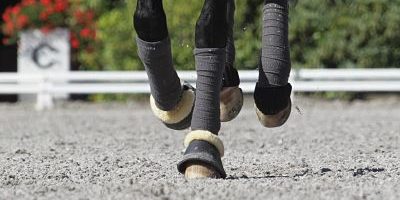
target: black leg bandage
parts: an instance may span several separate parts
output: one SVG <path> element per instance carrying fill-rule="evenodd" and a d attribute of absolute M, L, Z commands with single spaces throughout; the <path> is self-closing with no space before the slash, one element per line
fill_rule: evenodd
<path fill-rule="evenodd" d="M 154 98 L 158 108 L 162 110 L 168 111 L 172 109 L 176 106 L 180 99 L 182 91 L 180 80 L 173 66 L 172 59 L 170 43 L 169 37 L 163 40 L 158 42 L 147 42 L 137 38 L 138 53 L 140 58 L 144 65 L 149 79 L 152 97 Z"/>
<path fill-rule="evenodd" d="M 262 48 L 261 61 L 262 67 L 260 70 L 260 79 L 259 81 L 260 85 L 269 87 L 274 86 L 282 86 L 287 85 L 291 67 L 288 37 L 288 5 L 287 0 L 266 0 L 263 9 L 263 23 Z"/>
<path fill-rule="evenodd" d="M 288 37 L 288 0 L 265 0 L 263 10 L 263 25 L 262 46 L 261 57 L 259 67 L 259 76 L 254 95 L 255 103 L 258 109 L 265 115 L 273 115 L 278 113 L 287 107 L 290 102 L 291 86 L 288 82 L 291 66 Z"/>
<path fill-rule="evenodd" d="M 208 130 L 217 135 L 220 129 L 220 118 L 219 102 L 220 90 L 222 83 L 222 79 L 223 71 L 226 59 L 226 53 L 225 49 L 227 41 L 227 24 L 226 20 L 227 0 L 206 0 L 200 17 L 196 25 L 196 42 L 195 57 L 197 76 L 197 86 L 196 101 L 192 121 L 192 130 Z"/>
<path fill-rule="evenodd" d="M 222 82 L 222 78 L 223 68 L 225 61 L 225 50 L 222 48 L 204 48 L 200 49 L 196 49 L 195 54 L 197 74 L 196 95 L 195 105 L 192 118 L 192 122 L 191 126 L 193 130 L 207 130 L 214 133 L 214 134 L 218 134 L 220 127 L 220 90 Z"/>
<path fill-rule="evenodd" d="M 148 75 L 150 84 L 152 97 L 154 98 L 158 108 L 162 110 L 168 111 L 174 108 L 179 101 L 182 94 L 182 87 L 178 76 L 173 66 L 170 40 L 168 34 L 166 19 L 161 0 L 138 0 L 137 5 L 137 9 L 134 15 L 134 25 L 138 35 L 137 39 L 138 53 Z"/>

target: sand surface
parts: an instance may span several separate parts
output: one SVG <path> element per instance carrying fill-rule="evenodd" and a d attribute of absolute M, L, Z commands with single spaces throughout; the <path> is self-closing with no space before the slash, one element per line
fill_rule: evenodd
<path fill-rule="evenodd" d="M 37 112 L 32 109 L 32 105 L 17 104 L 19 105 L 0 104 L 0 199 L 289 199 L 400 199 L 400 102 L 396 99 L 383 99 L 357 102 L 323 101 L 305 98 L 297 98 L 293 108 L 292 115 L 286 125 L 277 129 L 265 129 L 258 122 L 250 99 L 246 99 L 245 106 L 238 118 L 232 122 L 224 124 L 220 134 L 226 148 L 226 154 L 223 161 L 228 178 L 224 180 L 205 180 L 187 181 L 176 169 L 176 163 L 181 159 L 183 148 L 183 138 L 188 131 L 174 131 L 166 129 L 151 113 L 147 103 L 109 104 L 70 103 L 58 105 L 54 111 Z"/>

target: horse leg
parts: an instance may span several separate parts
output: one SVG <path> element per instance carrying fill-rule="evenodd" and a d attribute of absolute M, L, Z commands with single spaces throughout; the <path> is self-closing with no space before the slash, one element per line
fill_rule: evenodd
<path fill-rule="evenodd" d="M 243 105 L 243 95 L 242 90 L 238 87 L 240 83 L 239 75 L 237 71 L 234 67 L 235 55 L 235 49 L 233 33 L 234 25 L 234 20 L 235 4 L 234 0 L 227 0 L 227 18 L 228 26 L 227 33 L 226 56 L 226 61 L 223 76 L 223 80 L 221 92 L 220 97 L 220 118 L 221 122 L 227 122 L 232 120 L 237 117 Z"/>
<path fill-rule="evenodd" d="M 288 38 L 288 0 L 264 0 L 263 15 L 262 49 L 259 70 L 259 78 L 256 86 L 254 95 L 256 110 L 259 119 L 262 124 L 267 127 L 277 127 L 283 125 L 287 120 L 291 111 L 291 103 L 290 96 L 292 87 L 288 81 L 290 73 L 291 65 Z"/>
<path fill-rule="evenodd" d="M 167 26 L 166 17 L 163 7 L 162 0 L 138 0 L 136 10 L 134 14 L 134 26 L 136 30 L 138 37 L 143 40 L 147 42 L 158 42 L 168 37 L 168 30 Z"/>
<path fill-rule="evenodd" d="M 177 74 L 172 62 L 171 46 L 167 26 L 166 17 L 163 8 L 162 0 L 138 0 L 136 10 L 134 14 L 134 26 L 138 35 L 136 39 L 138 50 L 138 54 L 144 66 L 148 76 L 150 84 L 151 92 L 150 104 L 153 112 L 167 127 L 178 130 L 184 129 L 190 126 L 191 117 L 194 104 L 194 93 L 193 88 L 188 85 L 182 86 L 181 82 Z"/>
<path fill-rule="evenodd" d="M 191 126 L 192 130 L 185 138 L 185 145 L 187 148 L 183 159 L 178 165 L 178 169 L 181 173 L 185 173 L 186 178 L 213 177 L 215 178 L 226 177 L 221 161 L 224 151 L 223 143 L 217 136 L 220 129 L 220 109 L 219 100 L 224 68 L 226 60 L 227 28 L 228 27 L 226 18 L 227 8 L 227 0 L 206 0 L 196 25 L 195 43 L 197 48 L 194 51 L 197 75 L 196 99 L 193 113 Z"/>

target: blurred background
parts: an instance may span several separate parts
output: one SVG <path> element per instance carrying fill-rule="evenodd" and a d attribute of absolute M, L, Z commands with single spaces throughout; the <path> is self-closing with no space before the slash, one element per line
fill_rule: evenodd
<path fill-rule="evenodd" d="M 301 0 L 290 3 L 290 39 L 292 64 L 294 68 L 400 68 L 400 1 L 396 0 Z M 2 0 L 0 4 L 2 30 L 0 52 L 0 72 L 17 72 L 17 61 L 18 35 L 23 31 L 34 27 L 46 32 L 59 25 L 71 29 L 71 70 L 110 70 L 114 71 L 127 70 L 144 70 L 136 52 L 136 45 L 134 41 L 135 33 L 133 29 L 132 17 L 137 1 L 109 0 L 88 0 L 84 1 L 76 0 L 65 1 L 51 0 L 25 0 L 21 1 L 13 0 Z M 164 7 L 167 14 L 170 35 L 171 35 L 175 67 L 179 70 L 194 70 L 194 59 L 192 53 L 194 46 L 194 27 L 204 1 L 173 0 L 164 2 Z M 242 70 L 256 69 L 261 41 L 261 7 L 263 0 L 236 0 L 235 30 L 234 34 L 236 45 L 237 54 L 235 66 Z M 358 95 L 338 92 L 327 92 L 319 95 L 329 98 L 351 98 Z M 125 95 L 95 95 L 88 98 L 97 101 L 112 99 L 125 99 Z M 0 100 L 5 101 L 16 101 L 16 95 L 1 95 Z M 37 4 L 42 4 L 38 11 L 26 9 Z M 53 3 L 53 12 L 48 11 L 46 5 Z M 34 13 L 47 11 L 47 18 L 41 13 Z M 15 6 L 20 6 L 24 8 L 19 10 Z M 77 99 L 87 98 L 87 96 L 81 96 Z M 27 17 L 20 17 L 21 13 Z"/>

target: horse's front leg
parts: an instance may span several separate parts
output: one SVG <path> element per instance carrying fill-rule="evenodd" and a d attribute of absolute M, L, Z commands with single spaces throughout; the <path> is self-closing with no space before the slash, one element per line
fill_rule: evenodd
<path fill-rule="evenodd" d="M 196 99 L 193 113 L 191 126 L 192 130 L 185 138 L 185 145 L 187 148 L 183 159 L 178 165 L 178 170 L 189 178 L 207 177 L 224 178 L 226 174 L 222 165 L 221 158 L 224 153 L 224 147 L 222 142 L 218 136 L 220 129 L 220 104 L 219 100 L 223 74 L 226 58 L 225 48 L 227 43 L 227 29 L 228 25 L 226 20 L 227 0 L 206 0 L 196 25 L 195 43 L 196 47 L 194 51 L 197 75 Z"/>
<path fill-rule="evenodd" d="M 153 113 L 166 125 L 170 128 L 180 130 L 190 127 L 191 115 L 194 104 L 194 93 L 193 88 L 186 84 L 182 86 L 181 82 L 176 72 L 172 62 L 171 45 L 167 27 L 166 16 L 163 9 L 162 0 L 138 0 L 136 10 L 134 14 L 134 24 L 137 34 L 137 38 L 138 54 L 144 66 L 148 76 L 151 90 L 151 97 L 150 102 Z"/>

